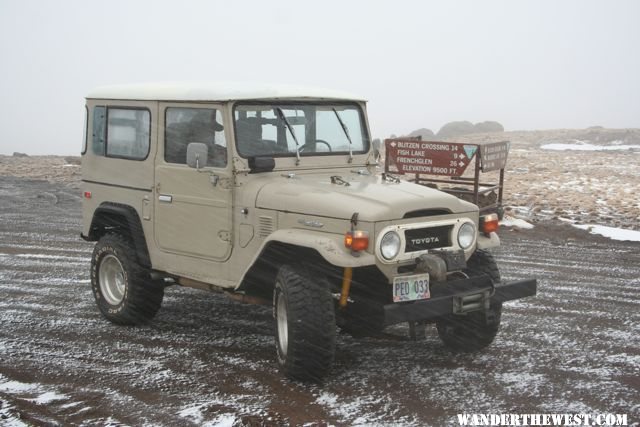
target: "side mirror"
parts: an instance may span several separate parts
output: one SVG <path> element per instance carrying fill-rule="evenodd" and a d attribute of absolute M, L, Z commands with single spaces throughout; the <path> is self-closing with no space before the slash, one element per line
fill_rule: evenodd
<path fill-rule="evenodd" d="M 189 167 L 199 169 L 207 165 L 208 153 L 208 148 L 206 144 L 202 143 L 193 142 L 188 144 L 187 149 L 187 164 Z"/>
<path fill-rule="evenodd" d="M 268 172 L 272 171 L 275 167 L 275 161 L 273 157 L 251 157 L 248 159 L 249 167 L 252 173 L 257 173 Z"/>

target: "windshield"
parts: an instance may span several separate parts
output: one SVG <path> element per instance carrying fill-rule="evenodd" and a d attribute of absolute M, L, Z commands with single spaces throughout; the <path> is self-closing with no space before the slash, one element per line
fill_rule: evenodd
<path fill-rule="evenodd" d="M 346 104 L 274 103 L 272 104 L 241 104 L 236 106 L 234 112 L 234 120 L 238 153 L 245 158 L 259 156 L 281 157 L 310 156 L 340 154 L 362 154 L 368 151 L 369 143 L 361 110 L 356 104 Z"/>

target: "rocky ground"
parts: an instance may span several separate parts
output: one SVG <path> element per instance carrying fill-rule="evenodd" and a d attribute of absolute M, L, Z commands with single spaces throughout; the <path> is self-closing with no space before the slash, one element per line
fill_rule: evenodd
<path fill-rule="evenodd" d="M 505 205 L 511 208 L 510 213 L 533 222 L 544 220 L 567 220 L 582 224 L 597 224 L 640 231 L 640 129 L 605 129 L 597 128 L 574 130 L 569 129 L 530 131 L 520 131 L 474 134 L 448 139 L 463 142 L 496 141 L 512 141 L 506 171 Z M 45 156 L 13 157 L 0 155 L 0 176 L 27 177 L 65 183 L 75 188 L 80 186 L 79 157 Z M 553 144 L 564 144 L 574 149 L 559 150 Z M 489 174 L 488 178 L 495 179 L 496 174 Z M 552 149 L 544 148 L 552 144 Z"/>
<path fill-rule="evenodd" d="M 513 213 L 533 221 L 563 219 L 585 224 L 597 224 L 640 231 L 640 129 L 616 130 L 594 128 L 584 130 L 521 131 L 471 135 L 454 139 L 461 142 L 498 141 L 511 140 L 511 149 L 506 167 L 505 204 L 511 207 Z"/>
<path fill-rule="evenodd" d="M 501 330 L 494 344 L 478 354 L 454 354 L 444 348 L 431 324 L 423 340 L 410 341 L 406 324 L 395 326 L 376 337 L 357 339 L 339 334 L 335 368 L 323 385 L 296 384 L 283 378 L 276 368 L 271 307 L 242 305 L 217 294 L 176 287 L 167 288 L 162 308 L 151 324 L 141 327 L 119 327 L 103 319 L 93 300 L 88 273 L 92 246 L 79 238 L 80 200 L 77 190 L 64 184 L 13 177 L 0 178 L 0 425 L 167 426 L 326 426 L 456 426 L 458 413 L 562 413 L 627 414 L 630 424 L 640 421 L 640 298 L 640 243 L 610 241 L 563 224 L 539 223 L 533 230 L 502 230 L 503 247 L 495 252 L 504 279 L 538 278 L 538 296 L 505 304 Z"/>
<path fill-rule="evenodd" d="M 393 326 L 377 337 L 358 339 L 340 333 L 335 368 L 323 385 L 296 384 L 284 379 L 276 368 L 271 308 L 241 305 L 216 294 L 176 287 L 168 287 L 162 309 L 150 325 L 134 328 L 113 326 L 101 316 L 93 301 L 88 274 L 92 245 L 80 240 L 80 178 L 77 158 L 0 156 L 0 425 L 112 425 L 218 425 L 222 426 L 345 425 L 443 426 L 457 424 L 457 413 L 627 413 L 630 425 L 640 422 L 640 298 L 640 242 L 613 241 L 569 226 L 566 221 L 602 224 L 638 230 L 640 205 L 640 151 L 636 148 L 596 151 L 561 151 L 542 147 L 549 144 L 592 145 L 614 147 L 639 145 L 633 133 L 597 129 L 587 140 L 588 131 L 510 132 L 467 136 L 465 141 L 511 139 L 512 147 L 508 164 L 506 202 L 514 213 L 536 224 L 534 229 L 505 228 L 501 231 L 502 247 L 495 252 L 504 279 L 538 278 L 538 296 L 505 304 L 501 333 L 491 347 L 475 355 L 454 355 L 442 345 L 432 326 L 419 342 L 410 341 L 406 325 Z"/>
<path fill-rule="evenodd" d="M 80 157 L 74 156 L 12 156 L 0 155 L 0 176 L 42 179 L 53 183 L 63 183 L 68 185 L 73 188 L 80 188 L 81 173 L 80 162 Z"/>

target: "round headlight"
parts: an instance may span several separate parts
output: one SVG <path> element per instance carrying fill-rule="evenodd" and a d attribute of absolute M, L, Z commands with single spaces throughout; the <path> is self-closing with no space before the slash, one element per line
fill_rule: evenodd
<path fill-rule="evenodd" d="M 470 248 L 475 239 L 476 229 L 473 223 L 466 222 L 459 228 L 457 240 L 461 248 L 465 250 Z"/>
<path fill-rule="evenodd" d="M 385 259 L 390 260 L 394 258 L 398 255 L 400 248 L 400 236 L 394 231 L 390 231 L 385 234 L 381 240 L 380 247 L 380 251 L 382 255 Z"/>

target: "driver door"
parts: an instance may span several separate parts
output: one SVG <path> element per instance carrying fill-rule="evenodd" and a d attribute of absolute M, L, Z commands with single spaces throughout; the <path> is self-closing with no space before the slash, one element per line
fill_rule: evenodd
<path fill-rule="evenodd" d="M 228 259 L 232 249 L 232 189 L 229 179 L 231 175 L 229 167 L 222 108 L 203 104 L 160 103 L 159 146 L 155 175 L 156 188 L 154 205 L 155 209 L 154 231 L 156 243 L 162 251 L 185 256 L 203 258 L 220 262 Z M 206 163 L 200 170 L 187 166 L 186 156 L 188 143 L 204 143 L 208 148 Z"/>

